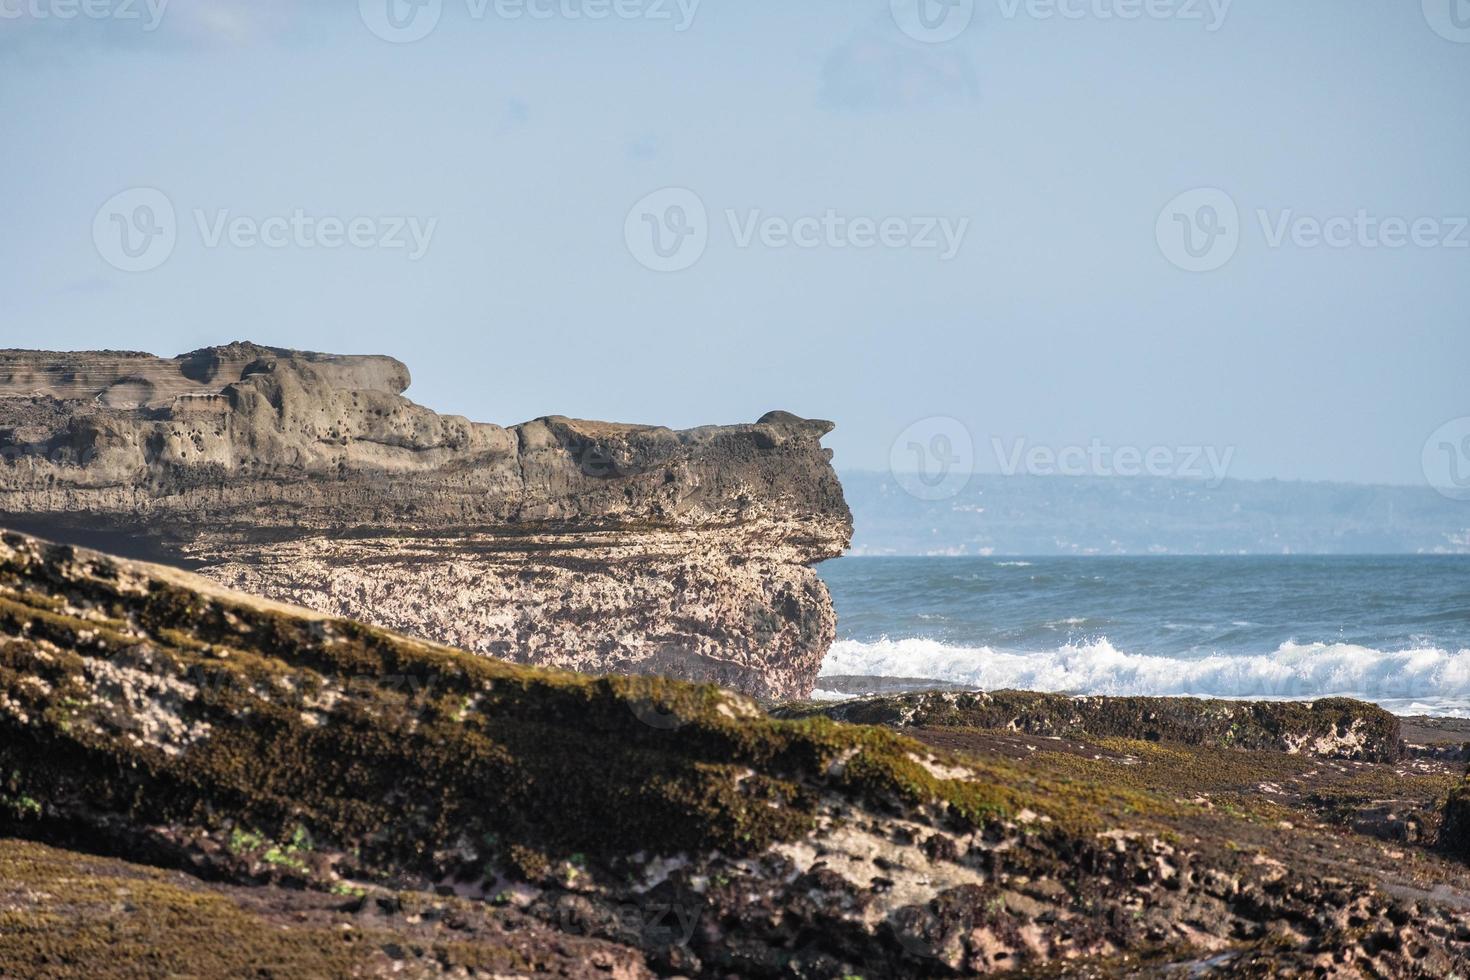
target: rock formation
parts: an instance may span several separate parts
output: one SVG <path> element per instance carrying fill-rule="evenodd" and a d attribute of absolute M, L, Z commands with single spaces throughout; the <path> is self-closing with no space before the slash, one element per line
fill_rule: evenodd
<path fill-rule="evenodd" d="M 834 703 L 788 706 L 777 713 L 793 718 L 818 714 L 848 722 L 904 727 L 998 729 L 1051 738 L 1071 736 L 1117 737 L 1215 747 L 1273 751 L 1378 762 L 1397 762 L 1404 753 L 1400 719 L 1385 710 L 1348 699 L 1328 698 L 1313 702 L 1265 701 L 1125 696 L 1076 696 L 1039 692 L 1009 690 L 992 692 L 937 691 L 857 698 Z"/>
<path fill-rule="evenodd" d="M 0 522 L 66 541 L 187 565 L 223 584 L 507 659 L 590 672 L 657 673 L 717 683 L 762 697 L 805 696 L 836 629 L 830 598 L 811 565 L 840 554 L 851 536 L 851 518 L 821 439 L 832 425 L 773 411 L 754 424 L 680 430 L 549 417 L 508 428 L 437 414 L 402 397 L 410 378 L 404 365 L 389 357 L 322 355 L 236 343 L 167 359 L 126 352 L 0 352 Z"/>
<path fill-rule="evenodd" d="M 862 727 L 820 718 L 773 720 L 740 694 L 650 676 L 597 678 L 504 663 L 228 591 L 195 575 L 0 532 L 0 977 L 507 976 L 910 978 L 996 973 L 1055 976 L 1446 977 L 1470 970 L 1470 868 L 1435 851 L 1433 804 L 1458 783 L 1460 764 L 1358 761 L 1333 755 L 1219 748 L 1220 732 L 1185 743 L 1188 699 L 1157 703 L 1175 721 L 1156 742 L 1077 731 L 1070 740 L 973 726 L 930 705 L 924 727 Z M 1382 718 L 1373 706 L 1337 701 L 1324 707 L 1333 731 L 1375 732 Z M 1322 718 L 1278 715 L 1292 742 L 1320 734 Z M 1084 714 L 1117 726 L 1128 712 Z"/>

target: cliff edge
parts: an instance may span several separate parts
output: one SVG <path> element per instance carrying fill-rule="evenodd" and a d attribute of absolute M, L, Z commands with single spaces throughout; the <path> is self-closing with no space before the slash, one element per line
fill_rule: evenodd
<path fill-rule="evenodd" d="M 821 439 L 832 424 L 775 411 L 750 424 L 684 430 L 547 417 L 508 428 L 436 413 L 403 397 L 411 375 L 391 357 L 329 355 L 236 343 L 166 359 L 143 353 L 0 351 L 0 522 L 61 540 L 181 564 L 231 587 L 511 660 L 588 672 L 661 674 L 715 683 L 766 698 L 804 696 L 836 631 L 830 596 L 810 566 L 841 553 L 851 537 L 851 517 Z"/>

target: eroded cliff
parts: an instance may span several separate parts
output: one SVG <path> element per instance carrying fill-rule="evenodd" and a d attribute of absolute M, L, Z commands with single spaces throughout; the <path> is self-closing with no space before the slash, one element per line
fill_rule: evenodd
<path fill-rule="evenodd" d="M 832 424 L 773 411 L 753 424 L 685 430 L 548 417 L 506 428 L 439 414 L 405 399 L 409 370 L 391 357 L 316 355 L 239 343 L 166 359 L 128 352 L 0 351 L 0 521 L 59 539 L 188 564 L 222 584 L 508 659 L 590 672 L 657 673 L 717 683 L 759 696 L 796 697 L 808 692 L 836 628 L 830 598 L 811 565 L 841 553 L 851 536 L 851 518 L 821 439 Z"/>

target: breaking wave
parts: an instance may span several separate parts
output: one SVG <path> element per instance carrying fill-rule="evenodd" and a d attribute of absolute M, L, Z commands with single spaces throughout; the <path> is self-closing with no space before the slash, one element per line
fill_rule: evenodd
<path fill-rule="evenodd" d="M 1163 695 L 1296 700 L 1341 695 L 1374 702 L 1400 714 L 1470 715 L 1470 649 L 1451 651 L 1431 646 L 1393 651 L 1342 643 L 1283 643 L 1270 654 L 1219 654 L 1188 659 L 1117 651 L 1105 636 L 1048 650 L 1023 652 L 950 645 L 931 639 L 840 640 L 832 645 L 821 674 L 926 678 L 959 683 L 984 690 L 1015 689 L 1103 695 Z"/>

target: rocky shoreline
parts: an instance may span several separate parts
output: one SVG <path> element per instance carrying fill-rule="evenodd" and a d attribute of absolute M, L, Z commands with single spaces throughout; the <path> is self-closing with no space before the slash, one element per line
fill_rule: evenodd
<path fill-rule="evenodd" d="M 133 352 L 0 351 L 0 524 L 54 539 L 186 566 L 232 587 L 505 659 L 587 672 L 656 674 L 714 683 L 762 697 L 805 697 L 836 632 L 828 591 L 810 566 L 843 553 L 852 533 L 851 517 L 822 439 L 832 424 L 773 411 L 752 424 L 683 430 L 548 417 L 507 428 L 436 413 L 405 398 L 409 369 L 391 357 L 329 355 L 236 343 L 166 359 Z"/>
<path fill-rule="evenodd" d="M 1147 705 L 1000 692 L 901 695 L 842 704 L 789 703 L 768 711 L 734 691 L 652 677 L 593 677 L 507 663 L 231 591 L 199 576 L 6 533 L 0 536 L 0 976 L 488 976 L 891 977 L 1008 974 L 1059 976 L 1447 976 L 1470 969 L 1470 871 L 1460 859 L 1463 764 L 1413 753 L 1397 719 L 1363 703 L 1233 706 L 1164 698 Z"/>

